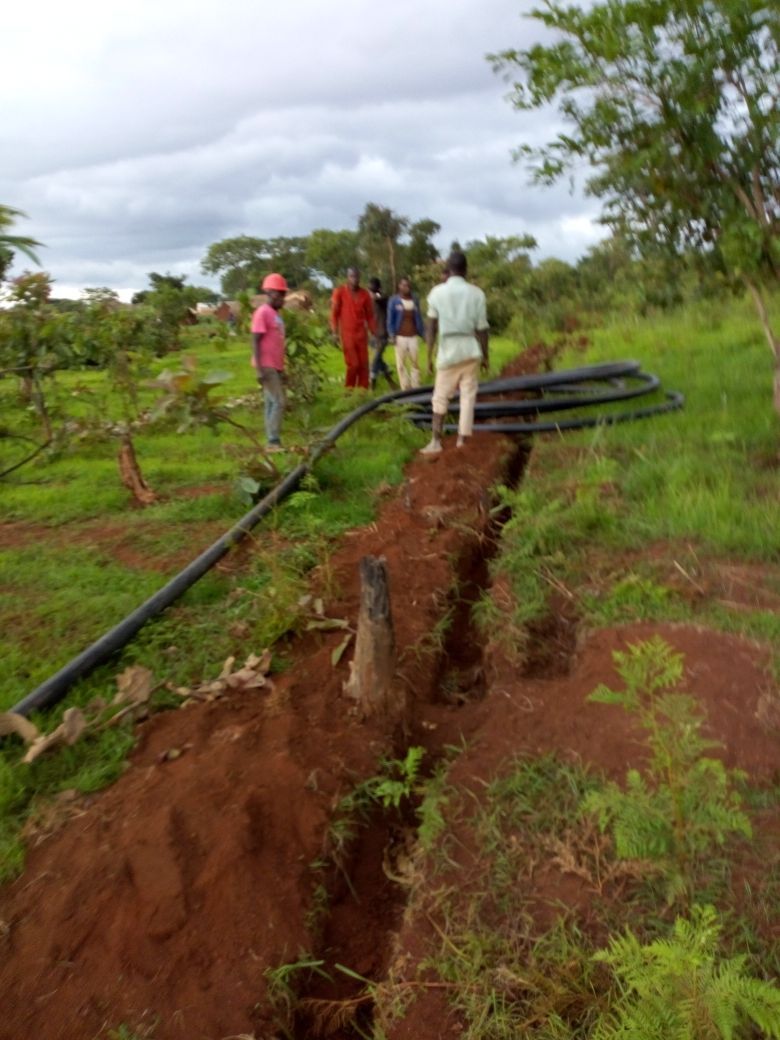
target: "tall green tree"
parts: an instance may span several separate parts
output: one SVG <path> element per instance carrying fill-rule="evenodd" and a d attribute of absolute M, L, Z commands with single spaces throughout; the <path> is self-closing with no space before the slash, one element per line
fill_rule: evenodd
<path fill-rule="evenodd" d="M 555 42 L 490 55 L 494 68 L 513 80 L 512 104 L 521 111 L 556 106 L 567 127 L 541 149 L 522 144 L 517 154 L 528 162 L 536 181 L 549 184 L 586 163 L 595 169 L 586 189 L 604 200 L 604 220 L 640 247 L 678 252 L 694 248 L 744 283 L 752 295 L 775 362 L 774 405 L 780 413 L 780 340 L 772 327 L 763 293 L 767 284 L 777 285 L 780 270 L 780 7 L 770 0 L 603 0 L 581 8 L 556 0 L 546 0 L 530 15 L 555 33 Z"/>
<path fill-rule="evenodd" d="M 282 273 L 291 286 L 298 286 L 311 279 L 311 270 L 306 259 L 306 238 L 280 236 L 268 239 L 245 235 L 222 240 L 209 246 L 206 256 L 200 266 L 205 274 L 220 275 L 223 295 L 234 298 L 242 291 L 255 291 L 262 278 L 272 270 Z"/>
<path fill-rule="evenodd" d="M 26 272 L 13 280 L 6 297 L 10 307 L 0 312 L 0 369 L 18 376 L 21 397 L 31 404 L 49 441 L 53 435 L 52 420 L 46 398 L 44 385 L 58 368 L 66 365 L 72 354 L 72 344 L 67 316 L 58 315 L 50 305 L 52 281 L 46 272 Z"/>
<path fill-rule="evenodd" d="M 436 235 L 441 231 L 441 225 L 431 219 L 425 218 L 410 224 L 408 231 L 409 239 L 404 251 L 404 260 L 410 272 L 436 262 L 438 258 L 438 250 L 433 240 Z"/>
<path fill-rule="evenodd" d="M 322 276 L 335 285 L 344 278 L 347 268 L 358 263 L 358 236 L 356 231 L 347 229 L 335 230 L 320 228 L 312 231 L 308 236 L 306 248 L 306 263 L 313 274 Z"/>
<path fill-rule="evenodd" d="M 408 218 L 397 214 L 390 208 L 369 202 L 358 220 L 358 234 L 361 253 L 372 274 L 378 274 L 381 270 L 385 283 L 394 287 L 397 283 L 397 258 L 400 238 L 408 231 L 410 222 Z"/>

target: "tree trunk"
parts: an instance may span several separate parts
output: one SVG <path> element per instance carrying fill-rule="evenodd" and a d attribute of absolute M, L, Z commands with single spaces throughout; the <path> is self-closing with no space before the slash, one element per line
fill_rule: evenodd
<path fill-rule="evenodd" d="M 751 294 L 763 330 L 774 358 L 773 395 L 774 410 L 780 415 L 780 341 L 773 330 L 764 298 L 758 285 L 746 276 L 744 280 Z"/>
<path fill-rule="evenodd" d="M 130 434 L 123 434 L 118 459 L 120 477 L 124 486 L 128 488 L 135 502 L 143 507 L 156 502 L 157 497 L 153 490 L 148 486 L 141 473 L 135 454 L 132 440 Z"/>
<path fill-rule="evenodd" d="M 43 427 L 47 440 L 52 440 L 52 427 L 40 379 L 39 379 L 36 373 L 32 380 L 32 398 L 35 409 Z"/>
<path fill-rule="evenodd" d="M 391 282 L 390 292 L 386 295 L 391 295 L 396 292 L 397 282 L 394 247 L 392 238 L 389 235 L 387 239 L 389 258 Z"/>
<path fill-rule="evenodd" d="M 385 559 L 367 556 L 360 560 L 361 601 L 354 658 L 350 666 L 350 676 L 345 685 L 345 692 L 357 701 L 363 717 L 379 715 L 400 721 L 404 716 L 405 699 L 402 691 L 395 681 L 396 650 L 390 606 L 390 599 Z"/>

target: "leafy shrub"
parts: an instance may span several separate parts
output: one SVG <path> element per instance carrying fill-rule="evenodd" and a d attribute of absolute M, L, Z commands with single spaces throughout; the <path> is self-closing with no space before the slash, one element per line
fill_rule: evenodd
<path fill-rule="evenodd" d="M 733 1040 L 754 1035 L 749 1022 L 754 1024 L 766 1035 L 780 1039 L 780 991 L 770 983 L 745 974 L 745 958 L 740 956 L 725 960 L 716 959 L 719 928 L 714 907 L 693 907 L 690 920 L 678 917 L 671 936 L 642 946 L 632 932 L 611 940 L 608 948 L 596 954 L 595 959 L 608 965 L 617 977 L 622 991 L 615 1004 L 599 1021 L 593 1033 L 593 1040 L 659 1040 L 666 1038 L 677 1040 Z"/>
<path fill-rule="evenodd" d="M 293 397 L 308 402 L 314 401 L 323 382 L 325 373 L 322 355 L 331 342 L 327 322 L 315 313 L 308 313 L 284 310 L 286 357 L 286 380 L 288 389 Z"/>
<path fill-rule="evenodd" d="M 590 792 L 583 801 L 583 810 L 597 814 L 600 830 L 611 829 L 619 858 L 659 860 L 667 871 L 670 899 L 687 892 L 696 865 L 731 833 L 751 834 L 750 822 L 741 809 L 741 799 L 733 784 L 743 775 L 726 769 L 720 760 L 703 756 L 703 751 L 720 745 L 701 736 L 704 714 L 693 696 L 675 691 L 683 676 L 683 658 L 658 636 L 613 655 L 626 690 L 616 691 L 602 684 L 587 698 L 592 702 L 616 704 L 635 716 L 646 733 L 651 757 L 645 775 L 634 769 L 628 771 L 625 791 L 612 782 L 600 790 Z"/>

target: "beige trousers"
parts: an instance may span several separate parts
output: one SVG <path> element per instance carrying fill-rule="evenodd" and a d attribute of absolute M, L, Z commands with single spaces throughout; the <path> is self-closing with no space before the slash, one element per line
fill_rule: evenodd
<path fill-rule="evenodd" d="M 437 368 L 434 389 L 432 397 L 432 409 L 434 414 L 446 415 L 450 398 L 459 390 L 460 396 L 460 407 L 458 433 L 463 437 L 470 436 L 473 431 L 474 407 L 477 394 L 480 359 L 473 359 L 443 368 Z"/>
<path fill-rule="evenodd" d="M 396 335 L 395 340 L 395 357 L 400 387 L 403 390 L 420 387 L 420 372 L 418 360 L 418 336 L 406 336 Z M 410 364 L 407 368 L 407 359 Z"/>

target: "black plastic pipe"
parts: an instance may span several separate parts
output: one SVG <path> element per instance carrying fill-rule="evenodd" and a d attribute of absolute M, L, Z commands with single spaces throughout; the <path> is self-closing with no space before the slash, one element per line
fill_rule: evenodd
<path fill-rule="evenodd" d="M 52 706 L 64 697 L 70 687 L 124 647 L 149 620 L 166 609 L 213 567 L 230 549 L 244 538 L 272 509 L 297 488 L 316 463 L 354 423 L 384 404 L 405 403 L 412 407 L 409 419 L 420 425 L 430 425 L 431 386 L 391 393 L 369 400 L 351 412 L 335 425 L 313 449 L 306 461 L 297 466 L 231 528 L 145 602 L 13 707 L 10 711 L 23 715 Z M 571 396 L 555 399 L 538 398 L 524 401 L 477 402 L 478 417 L 493 418 L 536 413 L 553 409 L 563 410 L 595 404 L 609 403 L 653 392 L 659 385 L 658 378 L 641 373 L 639 362 L 628 361 L 588 366 L 567 371 L 495 380 L 480 385 L 480 397 L 509 393 L 555 390 Z M 676 392 L 666 393 L 667 401 L 631 411 L 607 413 L 597 417 L 541 422 L 478 422 L 476 428 L 484 432 L 505 433 L 550 432 L 603 425 L 646 417 L 682 407 L 684 397 Z M 614 388 L 605 392 L 588 389 L 593 384 L 609 383 Z M 639 379 L 640 387 L 626 387 L 619 382 L 628 379 Z M 418 410 L 427 407 L 427 415 Z"/>
<path fill-rule="evenodd" d="M 308 459 L 295 468 L 231 528 L 160 589 L 121 621 L 10 709 L 14 713 L 24 715 L 53 706 L 63 697 L 71 686 L 107 660 L 134 638 L 146 622 L 170 606 L 206 573 L 264 517 L 280 502 L 296 489 L 317 461 L 353 423 L 380 406 L 408 395 L 409 391 L 397 392 L 365 402 L 333 427 L 313 449 Z"/>

